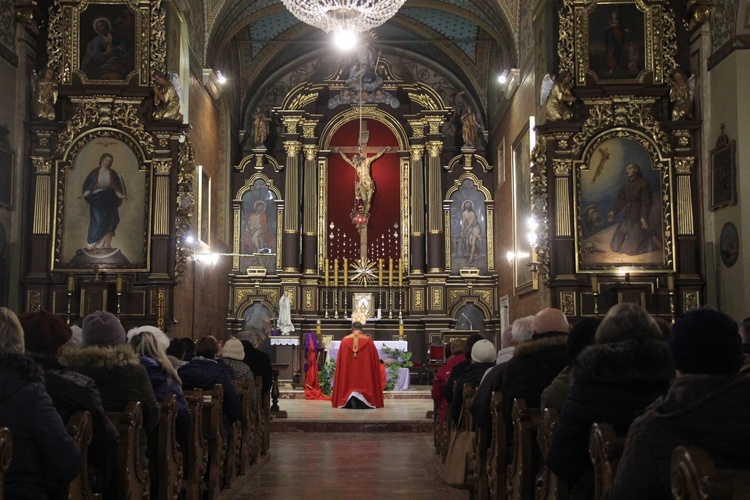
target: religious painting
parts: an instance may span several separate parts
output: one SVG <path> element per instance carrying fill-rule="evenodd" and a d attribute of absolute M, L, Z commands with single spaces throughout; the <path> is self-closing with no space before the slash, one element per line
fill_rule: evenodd
<path fill-rule="evenodd" d="M 455 321 L 456 321 L 455 330 L 460 331 L 467 331 L 478 332 L 484 335 L 485 331 L 484 324 L 485 316 L 481 308 L 472 303 L 468 303 L 464 305 L 457 311 Z"/>
<path fill-rule="evenodd" d="M 723 264 L 728 268 L 733 266 L 738 260 L 740 244 L 738 233 L 736 226 L 731 222 L 726 222 L 722 228 L 720 235 L 719 245 L 720 255 Z"/>
<path fill-rule="evenodd" d="M 13 196 L 13 153 L 2 147 L 0 147 L 0 207 L 12 208 Z"/>
<path fill-rule="evenodd" d="M 126 3 L 92 3 L 79 13 L 78 24 L 78 53 L 73 69 L 77 71 L 85 83 L 125 84 L 136 71 L 138 50 L 136 34 L 139 32 L 136 12 L 132 11 Z"/>
<path fill-rule="evenodd" d="M 264 179 L 256 179 L 250 188 L 243 193 L 241 198 L 240 219 L 240 268 L 245 269 L 249 267 L 262 267 L 269 273 L 275 272 L 277 259 L 277 233 L 278 221 L 276 201 L 277 196 Z"/>
<path fill-rule="evenodd" d="M 600 1 L 588 15 L 588 46 L 589 72 L 601 82 L 635 80 L 645 68 L 645 14 L 633 3 L 613 3 Z"/>
<path fill-rule="evenodd" d="M 210 177 L 202 166 L 198 166 L 198 173 L 198 233 L 197 238 L 199 242 L 207 246 L 210 246 L 210 223 L 211 201 L 211 181 Z"/>
<path fill-rule="evenodd" d="M 249 341 L 254 347 L 271 356 L 272 356 L 270 338 L 273 325 L 273 313 L 259 301 L 253 303 L 244 310 L 242 314 L 243 325 L 239 338 Z"/>
<path fill-rule="evenodd" d="M 735 141 L 728 141 L 727 136 L 723 134 L 717 142 L 717 147 L 711 151 L 711 199 L 710 208 L 713 210 L 737 203 L 736 178 L 735 147 Z"/>
<path fill-rule="evenodd" d="M 451 194 L 450 217 L 450 248 L 449 257 L 451 274 L 455 275 L 459 274 L 461 269 L 470 268 L 477 268 L 483 276 L 488 273 L 487 258 L 487 212 L 485 194 L 479 191 L 475 180 L 469 177 L 464 177 L 461 182 L 459 188 Z"/>
<path fill-rule="evenodd" d="M 352 299 L 352 316 L 351 314 L 352 321 L 357 321 L 364 324 L 368 318 L 379 317 L 381 310 L 374 311 L 373 293 L 354 293 Z"/>
<path fill-rule="evenodd" d="M 80 148 L 69 167 L 61 166 L 57 172 L 58 199 L 57 206 L 53 269 L 105 268 L 144 270 L 148 269 L 148 251 L 151 190 L 150 173 L 134 150 L 138 146 L 125 136 L 121 139 L 110 135 L 97 137 L 94 132 L 94 138 Z"/>
<path fill-rule="evenodd" d="M 671 217 L 667 211 L 662 193 L 669 193 L 669 169 L 655 165 L 656 152 L 646 149 L 652 147 L 646 139 L 636 134 L 629 137 L 624 132 L 600 137 L 589 145 L 577 171 L 577 246 L 579 270 L 610 270 L 618 267 L 627 268 L 628 272 L 651 269 L 666 269 L 671 253 Z"/>
<path fill-rule="evenodd" d="M 530 226 L 532 220 L 530 154 L 531 150 L 531 130 L 534 125 L 530 123 L 525 126 L 513 143 L 512 151 L 513 241 L 514 291 L 517 295 L 537 289 L 538 282 L 534 268 L 535 259 L 529 234 L 534 228 Z"/>

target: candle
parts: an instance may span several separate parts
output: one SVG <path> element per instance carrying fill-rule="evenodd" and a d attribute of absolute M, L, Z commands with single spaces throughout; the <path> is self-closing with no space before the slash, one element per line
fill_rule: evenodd
<path fill-rule="evenodd" d="M 118 294 L 122 292 L 122 275 L 118 274 L 116 278 L 116 293 L 118 293 Z"/>
<path fill-rule="evenodd" d="M 378 286 L 381 287 L 383 286 L 383 259 L 379 257 L 378 262 L 378 266 L 379 270 L 378 275 Z"/>
<path fill-rule="evenodd" d="M 404 333 L 404 326 L 403 321 L 400 321 L 399 324 L 399 336 L 403 337 Z"/>
<path fill-rule="evenodd" d="M 320 337 L 321 333 L 321 324 L 320 320 L 317 320 L 316 323 L 316 333 L 317 337 Z"/>
<path fill-rule="evenodd" d="M 596 275 L 592 275 L 591 278 L 591 284 L 592 292 L 594 293 L 598 293 L 598 276 Z"/>
<path fill-rule="evenodd" d="M 324 272 L 325 286 L 328 287 L 329 285 L 329 259 L 325 257 L 324 262 Z"/>
<path fill-rule="evenodd" d="M 67 292 L 71 294 L 73 293 L 75 288 L 75 284 L 74 275 L 70 274 L 67 278 Z"/>
<path fill-rule="evenodd" d="M 393 287 L 393 259 L 391 258 L 389 258 L 389 270 L 388 274 L 389 280 L 389 286 Z"/>
<path fill-rule="evenodd" d="M 403 286 L 403 259 L 399 257 L 398 262 L 398 286 L 401 287 Z"/>
<path fill-rule="evenodd" d="M 335 258 L 334 261 L 334 286 L 337 287 L 338 285 L 338 258 Z"/>
<path fill-rule="evenodd" d="M 671 273 L 667 275 L 667 279 L 668 289 L 672 293 L 675 289 L 675 275 Z"/>
<path fill-rule="evenodd" d="M 344 287 L 348 287 L 348 259 L 344 257 L 343 262 L 343 275 Z"/>

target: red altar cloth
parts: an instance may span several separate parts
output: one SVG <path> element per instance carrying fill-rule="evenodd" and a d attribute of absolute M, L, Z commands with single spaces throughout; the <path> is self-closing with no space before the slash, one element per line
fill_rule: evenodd
<path fill-rule="evenodd" d="M 340 408 L 346 405 L 347 401 L 353 396 L 364 402 L 370 407 L 379 408 L 384 406 L 379 357 L 376 347 L 370 338 L 359 332 L 355 332 L 343 338 L 341 342 L 337 358 L 334 380 L 333 392 L 331 399 L 333 407 Z"/>

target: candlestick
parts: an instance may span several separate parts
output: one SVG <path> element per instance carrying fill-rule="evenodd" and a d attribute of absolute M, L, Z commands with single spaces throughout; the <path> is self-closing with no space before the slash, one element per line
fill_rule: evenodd
<path fill-rule="evenodd" d="M 123 285 L 122 279 L 122 275 L 118 274 L 116 277 L 116 293 L 120 294 L 122 291 L 122 283 Z"/>
<path fill-rule="evenodd" d="M 67 277 L 67 293 L 71 294 L 74 292 L 75 288 L 75 284 L 74 275 L 70 273 Z"/>
<path fill-rule="evenodd" d="M 338 285 L 338 258 L 335 258 L 334 261 L 334 286 L 337 287 Z"/>
<path fill-rule="evenodd" d="M 402 337 L 403 337 L 404 333 L 404 326 L 403 321 L 399 321 L 399 336 Z"/>
<path fill-rule="evenodd" d="M 389 270 L 388 274 L 389 280 L 389 286 L 393 287 L 393 259 L 391 258 L 389 258 Z"/>
<path fill-rule="evenodd" d="M 403 259 L 399 257 L 398 262 L 398 286 L 401 287 L 403 286 Z"/>
<path fill-rule="evenodd" d="M 378 275 L 378 286 L 381 287 L 383 286 L 383 259 L 379 257 L 378 262 L 378 270 L 379 268 Z"/>
<path fill-rule="evenodd" d="M 668 290 L 672 293 L 675 289 L 675 278 L 674 274 L 671 273 L 667 275 L 667 280 Z"/>
<path fill-rule="evenodd" d="M 321 324 L 320 320 L 317 320 L 316 323 L 316 334 L 319 338 L 321 334 Z"/>
<path fill-rule="evenodd" d="M 324 274 L 325 286 L 328 287 L 329 285 L 329 259 L 325 257 L 324 262 Z"/>
<path fill-rule="evenodd" d="M 592 275 L 591 278 L 591 284 L 592 292 L 594 293 L 598 293 L 598 276 L 596 275 Z"/>
<path fill-rule="evenodd" d="M 348 286 L 348 258 L 344 258 L 343 261 L 343 279 L 344 283 L 343 286 L 346 287 Z"/>

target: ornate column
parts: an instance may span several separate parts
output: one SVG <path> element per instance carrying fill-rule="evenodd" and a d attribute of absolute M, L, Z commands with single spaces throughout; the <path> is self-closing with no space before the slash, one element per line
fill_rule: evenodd
<path fill-rule="evenodd" d="M 318 196 L 317 159 L 318 147 L 314 144 L 305 144 L 303 147 L 304 158 L 303 175 L 304 182 L 303 193 L 303 206 L 304 204 L 302 229 L 303 233 L 302 238 L 302 266 L 304 274 L 317 274 L 317 254 L 318 236 L 317 231 L 318 213 L 317 194 Z"/>
<path fill-rule="evenodd" d="M 424 166 L 423 162 L 424 152 L 424 144 L 415 144 L 410 146 L 411 162 L 411 191 L 410 195 L 411 226 L 410 231 L 411 261 L 411 272 L 418 275 L 424 274 L 425 268 L 425 222 L 424 212 L 425 208 L 424 201 Z"/>
<path fill-rule="evenodd" d="M 445 271 L 445 256 L 444 231 L 442 219 L 442 199 L 441 168 L 440 155 L 442 148 L 442 141 L 427 141 L 426 148 L 428 153 L 427 176 L 427 186 L 428 200 L 427 211 L 428 221 L 427 250 L 428 272 L 432 273 Z"/>
<path fill-rule="evenodd" d="M 301 148 L 301 143 L 297 140 L 286 140 L 284 146 L 287 155 L 285 171 L 285 199 L 284 226 L 282 240 L 282 271 L 287 272 L 298 272 L 300 247 L 299 238 L 299 155 Z M 296 132 L 297 119 L 295 116 L 293 127 Z M 286 117 L 285 120 L 288 128 L 292 125 Z"/>

